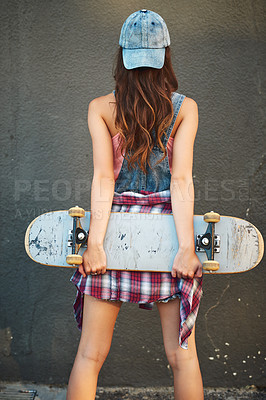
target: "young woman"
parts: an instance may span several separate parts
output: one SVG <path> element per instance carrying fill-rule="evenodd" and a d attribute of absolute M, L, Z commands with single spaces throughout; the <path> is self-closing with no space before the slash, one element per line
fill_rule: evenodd
<path fill-rule="evenodd" d="M 119 43 L 119 48 L 114 77 L 116 82 L 115 91 L 90 102 L 88 113 L 88 124 L 93 144 L 94 173 L 91 192 L 91 222 L 87 249 L 84 254 L 82 263 L 71 279 L 78 289 L 74 306 L 75 314 L 79 327 L 82 331 L 79 347 L 69 381 L 67 400 L 95 400 L 98 375 L 110 349 L 115 322 L 123 301 L 138 303 L 140 308 L 150 309 L 155 302 L 161 319 L 165 352 L 174 375 L 174 391 L 176 400 L 203 400 L 203 387 L 195 343 L 195 323 L 202 291 L 202 266 L 195 252 L 193 224 L 194 206 L 194 191 L 192 175 L 193 147 L 198 125 L 198 109 L 195 101 L 177 92 L 178 84 L 171 64 L 169 32 L 163 19 L 157 14 L 148 10 L 140 10 L 129 16 L 122 27 Z M 106 255 L 103 247 L 110 211 L 161 213 L 173 213 L 180 248 L 175 257 L 171 273 L 106 270 Z"/>

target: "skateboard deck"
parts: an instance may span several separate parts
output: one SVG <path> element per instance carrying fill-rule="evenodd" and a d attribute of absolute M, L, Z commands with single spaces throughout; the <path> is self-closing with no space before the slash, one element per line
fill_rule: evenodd
<path fill-rule="evenodd" d="M 103 245 L 106 253 L 107 261 L 107 269 L 116 270 L 171 272 L 174 259 L 178 249 L 178 241 L 173 214 L 150 213 L 111 212 Z M 262 258 L 264 250 L 264 242 L 261 234 L 257 228 L 248 221 L 238 218 L 227 216 L 221 216 L 213 211 L 204 215 L 194 215 L 195 252 L 203 265 L 203 273 L 235 273 L 248 271 L 258 265 Z M 46 265 L 60 267 L 78 267 L 72 263 L 80 264 L 82 260 L 82 255 L 85 249 L 90 222 L 90 212 L 82 210 L 81 214 L 73 212 L 77 207 L 68 210 L 50 212 L 40 215 L 31 222 L 27 229 L 25 236 L 25 249 L 30 258 L 35 262 Z M 73 261 L 72 255 L 77 258 L 79 257 L 81 261 Z"/>

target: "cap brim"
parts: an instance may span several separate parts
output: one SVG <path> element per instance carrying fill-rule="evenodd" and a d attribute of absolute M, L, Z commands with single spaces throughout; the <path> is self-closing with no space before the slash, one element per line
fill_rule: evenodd
<path fill-rule="evenodd" d="M 151 49 L 131 49 L 123 48 L 122 52 L 124 65 L 126 69 L 132 69 L 142 67 L 149 67 L 159 69 L 163 68 L 165 57 L 165 48 Z"/>

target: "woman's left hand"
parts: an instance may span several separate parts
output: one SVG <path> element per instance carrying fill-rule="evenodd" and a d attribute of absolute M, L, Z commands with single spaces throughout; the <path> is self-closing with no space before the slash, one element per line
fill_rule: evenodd
<path fill-rule="evenodd" d="M 85 277 L 90 274 L 90 275 L 103 274 L 106 272 L 106 266 L 107 262 L 105 250 L 104 251 L 103 245 L 99 245 L 91 244 L 88 241 L 87 249 L 84 251 L 83 256 L 83 260 L 82 264 L 79 265 L 79 272 Z"/>
<path fill-rule="evenodd" d="M 193 248 L 187 249 L 186 250 L 179 248 L 179 249 L 174 259 L 171 275 L 174 277 L 186 279 L 189 279 L 202 277 L 202 265 L 200 261 Z"/>

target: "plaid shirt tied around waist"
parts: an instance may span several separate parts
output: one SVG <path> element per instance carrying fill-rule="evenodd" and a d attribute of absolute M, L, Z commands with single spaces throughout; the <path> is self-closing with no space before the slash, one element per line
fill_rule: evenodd
<path fill-rule="evenodd" d="M 126 270 L 107 270 L 105 274 L 93 276 L 89 275 L 84 279 L 77 269 L 70 280 L 77 286 L 77 293 L 74 305 L 74 314 L 80 330 L 82 326 L 83 295 L 86 294 L 102 299 L 113 301 L 119 300 L 125 302 L 138 303 L 140 308 L 151 310 L 154 302 L 158 301 L 162 302 L 166 302 L 177 297 L 180 297 L 180 320 L 179 329 L 179 343 L 182 348 L 187 349 L 188 345 L 187 339 L 190 335 L 197 317 L 200 301 L 202 294 L 202 278 L 186 279 L 173 278 L 170 272 L 124 271 Z M 138 192 L 127 191 L 119 193 L 114 192 L 113 201 L 111 211 L 116 212 L 162 213 L 172 214 L 170 190 L 166 190 L 159 192 L 142 191 Z"/>

